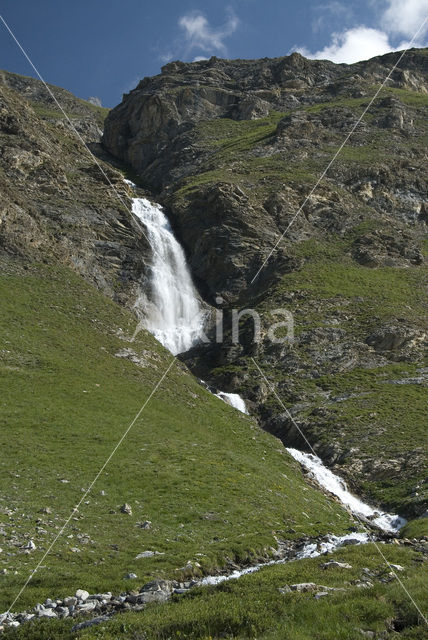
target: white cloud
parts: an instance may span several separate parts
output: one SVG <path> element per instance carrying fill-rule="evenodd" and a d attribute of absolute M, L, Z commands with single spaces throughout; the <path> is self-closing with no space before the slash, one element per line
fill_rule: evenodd
<path fill-rule="evenodd" d="M 159 55 L 159 58 L 162 63 L 165 64 L 173 60 L 174 54 L 170 52 L 167 52 L 167 53 Z"/>
<path fill-rule="evenodd" d="M 311 59 L 327 59 L 337 63 L 353 63 L 393 51 L 405 49 L 409 47 L 417 47 L 426 46 L 427 42 L 423 35 L 428 33 L 428 21 L 412 43 L 412 39 L 428 14 L 428 0 L 384 0 L 382 12 L 379 19 L 379 28 L 370 27 L 359 25 L 333 34 L 331 42 L 322 49 L 313 53 L 304 47 L 294 49 Z M 408 40 L 400 42 L 396 41 L 397 35 L 407 36 Z M 331 11 L 331 6 L 327 4 L 327 10 Z"/>
<path fill-rule="evenodd" d="M 309 58 L 316 59 L 327 59 L 337 63 L 352 63 L 380 55 L 393 50 L 389 42 L 388 35 L 379 30 L 365 27 L 357 27 L 338 34 L 333 34 L 332 41 L 329 45 L 314 53 L 309 52 L 306 48 L 296 49 L 303 55 Z"/>
<path fill-rule="evenodd" d="M 388 32 L 394 34 L 400 34 L 412 38 L 422 24 L 424 20 L 428 15 L 428 4 L 427 0 L 388 0 L 387 3 L 388 6 L 382 15 L 381 22 L 382 27 Z M 424 28 L 419 35 L 419 38 L 428 32 L 428 20 Z"/>
<path fill-rule="evenodd" d="M 206 17 L 199 11 L 189 13 L 184 15 L 180 18 L 178 23 L 183 32 L 186 56 L 192 51 L 196 49 L 209 54 L 219 53 L 223 55 L 227 52 L 224 40 L 232 35 L 236 30 L 239 24 L 239 20 L 233 11 L 229 8 L 225 22 L 221 27 L 214 28 L 210 25 Z"/>
<path fill-rule="evenodd" d="M 344 20 L 348 21 L 352 18 L 353 14 L 352 8 L 337 0 L 330 0 L 314 7 L 315 16 L 311 25 L 313 33 L 317 33 L 327 29 L 331 29 L 332 21 Z"/>
<path fill-rule="evenodd" d="M 195 62 L 208 60 L 208 58 L 204 56 L 197 56 L 191 61 Z"/>

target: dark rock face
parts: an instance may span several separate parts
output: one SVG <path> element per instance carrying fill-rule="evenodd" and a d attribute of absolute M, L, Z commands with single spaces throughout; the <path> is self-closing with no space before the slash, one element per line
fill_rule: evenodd
<path fill-rule="evenodd" d="M 99 159 L 101 170 L 79 141 L 41 82 L 1 71 L 0 78 L 0 182 L 1 202 L 0 225 L 0 250 L 21 260 L 37 260 L 54 264 L 58 261 L 71 267 L 106 294 L 125 304 L 132 304 L 135 299 L 139 279 L 144 271 L 149 249 L 142 229 L 130 212 L 130 193 L 119 172 Z M 69 113 L 73 124 L 87 143 L 92 144 L 100 139 L 100 124 L 89 106 L 65 90 L 53 87 L 59 101 Z"/>
<path fill-rule="evenodd" d="M 415 244 L 412 234 L 404 232 L 395 235 L 390 232 L 373 231 L 361 236 L 355 241 L 352 252 L 353 257 L 361 264 L 369 267 L 386 266 L 399 266 L 418 265 L 423 263 L 423 256 L 420 250 Z"/>
<path fill-rule="evenodd" d="M 197 172 L 203 149 L 194 149 L 194 158 L 190 156 L 188 147 L 192 142 L 192 130 L 196 123 L 215 118 L 229 118 L 237 121 L 264 118 L 272 111 L 286 112 L 331 100 L 332 96 L 358 97 L 367 95 L 368 86 L 383 80 L 396 58 L 396 53 L 353 65 L 339 65 L 326 61 L 307 60 L 297 53 L 283 58 L 255 60 L 222 60 L 214 57 L 209 60 L 191 63 L 173 62 L 163 67 L 161 75 L 151 78 L 144 78 L 134 90 L 124 96 L 122 103 L 110 112 L 105 124 L 103 145 L 115 156 L 130 164 L 142 177 L 147 184 L 157 189 L 169 185 L 172 179 Z M 397 70 L 392 76 L 392 85 L 424 92 L 428 90 L 426 75 L 427 60 L 412 51 L 407 54 L 405 71 Z M 319 123 L 319 117 L 300 114 L 286 117 L 279 125 L 278 133 L 282 134 L 291 127 L 291 136 L 301 139 L 305 132 L 309 135 Z M 398 126 L 402 129 L 411 126 L 411 119 L 407 118 L 404 106 L 395 98 L 386 98 L 381 106 L 389 107 L 389 113 L 379 119 L 379 126 L 389 128 Z M 336 108 L 323 120 L 322 125 L 339 124 L 339 129 L 347 132 L 355 120 L 355 112 L 345 108 Z"/>
<path fill-rule="evenodd" d="M 214 118 L 230 118 L 234 120 L 250 120 L 267 116 L 271 110 L 284 111 L 301 103 L 290 92 L 295 89 L 306 89 L 318 84 L 324 85 L 333 80 L 340 74 L 339 68 L 333 63 L 307 60 L 297 53 L 285 58 L 274 59 L 225 61 L 214 57 L 207 61 L 186 64 L 174 62 L 163 67 L 161 76 L 143 79 L 134 91 L 124 96 L 124 101 L 109 114 L 104 131 L 103 144 L 112 154 L 133 166 L 154 187 L 166 186 L 186 153 L 189 132 L 196 123 Z M 187 167 L 186 174 L 194 173 L 194 167 Z"/>

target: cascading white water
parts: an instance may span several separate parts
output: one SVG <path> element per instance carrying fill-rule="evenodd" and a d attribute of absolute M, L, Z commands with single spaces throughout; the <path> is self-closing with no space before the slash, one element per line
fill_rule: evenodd
<path fill-rule="evenodd" d="M 220 391 L 214 395 L 232 406 L 236 409 L 245 414 L 249 414 L 248 413 L 245 402 L 242 397 L 238 394 L 232 393 L 228 393 Z"/>
<path fill-rule="evenodd" d="M 182 248 L 173 235 L 169 222 L 160 205 L 154 204 L 144 198 L 133 198 L 132 209 L 135 216 L 144 223 L 152 250 L 152 262 L 148 294 L 141 292 L 135 306 L 138 312 L 142 314 L 144 326 L 167 348 L 174 354 L 182 353 L 197 343 L 203 332 L 204 315 L 194 287 Z"/>
<path fill-rule="evenodd" d="M 348 507 L 352 512 L 358 516 L 363 516 L 371 519 L 373 523 L 385 531 L 396 532 L 406 524 L 406 520 L 398 515 L 378 511 L 349 492 L 345 482 L 324 465 L 320 458 L 312 454 L 303 452 L 293 448 L 287 448 L 287 450 L 309 473 L 317 482 L 329 492 L 337 496 L 342 504 Z"/>
<path fill-rule="evenodd" d="M 278 560 L 273 560 L 242 569 L 236 570 L 227 575 L 212 576 L 208 576 L 202 579 L 200 583 L 203 586 L 208 586 L 217 585 L 225 581 L 233 580 L 258 571 L 263 568 L 270 566 L 287 563 L 287 562 L 309 558 L 314 558 L 326 554 L 331 553 L 343 546 L 348 544 L 361 545 L 369 542 L 369 537 L 367 533 L 353 533 L 341 536 L 329 535 L 324 541 L 310 542 L 306 543 L 300 551 L 291 559 L 285 558 Z"/>
<path fill-rule="evenodd" d="M 145 226 L 152 251 L 152 257 L 149 292 L 141 292 L 135 304 L 136 311 L 143 316 L 143 324 L 159 341 L 175 355 L 186 351 L 196 344 L 203 334 L 204 314 L 195 289 L 186 261 L 183 249 L 174 237 L 170 224 L 160 205 L 152 203 L 144 198 L 132 198 L 132 212 Z M 244 400 L 237 394 L 220 392 L 213 394 L 243 413 L 247 413 Z M 134 189 L 136 185 L 129 180 L 125 180 Z"/>

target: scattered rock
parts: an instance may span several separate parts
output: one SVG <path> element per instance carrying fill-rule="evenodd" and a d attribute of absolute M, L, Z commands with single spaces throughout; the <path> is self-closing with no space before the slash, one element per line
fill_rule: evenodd
<path fill-rule="evenodd" d="M 140 559 L 152 557 L 158 555 L 164 555 L 164 553 L 156 551 L 147 550 L 137 555 L 135 559 L 137 560 Z"/>
<path fill-rule="evenodd" d="M 348 569 L 352 569 L 352 566 L 349 564 L 336 561 L 330 561 L 321 565 L 322 569 L 337 568 Z"/>
<path fill-rule="evenodd" d="M 89 593 L 88 591 L 82 589 L 78 589 L 75 595 L 77 599 L 84 602 L 88 599 L 90 594 Z"/>
<path fill-rule="evenodd" d="M 283 586 L 285 587 L 278 588 L 278 591 L 282 594 L 291 593 L 292 591 L 292 589 L 287 585 Z"/>
<path fill-rule="evenodd" d="M 39 618 L 43 617 L 50 618 L 56 618 L 57 616 L 54 610 L 50 608 L 46 608 L 42 605 L 38 605 L 35 609 L 36 614 Z"/>
<path fill-rule="evenodd" d="M 76 632 L 86 628 L 100 624 L 109 620 L 111 616 L 111 614 L 107 614 L 107 615 L 100 616 L 77 624 L 75 625 L 71 628 L 71 632 Z"/>
<path fill-rule="evenodd" d="M 292 591 L 303 592 L 308 592 L 315 591 L 318 589 L 318 585 L 314 583 L 299 583 L 295 584 L 289 586 Z"/>
<path fill-rule="evenodd" d="M 23 549 L 31 551 L 36 550 L 37 547 L 36 546 L 33 540 L 30 539 L 27 544 L 23 545 L 22 547 Z"/>
<path fill-rule="evenodd" d="M 396 351 L 402 348 L 412 340 L 414 340 L 417 336 L 414 330 L 401 325 L 390 325 L 377 328 L 374 332 L 367 337 L 366 342 L 369 346 L 373 347 L 375 351 L 381 352 L 384 351 Z"/>
<path fill-rule="evenodd" d="M 84 602 L 77 605 L 78 610 L 81 611 L 86 612 L 90 612 L 96 609 L 97 607 L 97 602 L 92 600 L 90 601 L 84 601 Z"/>
<path fill-rule="evenodd" d="M 132 515 L 132 510 L 131 506 L 127 503 L 126 503 L 120 507 L 120 512 L 128 515 Z"/>

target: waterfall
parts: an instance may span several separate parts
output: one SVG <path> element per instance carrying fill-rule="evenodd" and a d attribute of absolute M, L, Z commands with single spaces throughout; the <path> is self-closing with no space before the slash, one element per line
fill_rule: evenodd
<path fill-rule="evenodd" d="M 168 349 L 175 355 L 187 351 L 203 337 L 204 314 L 187 265 L 183 249 L 174 237 L 170 224 L 160 205 L 152 203 L 144 198 L 132 198 L 132 212 L 145 226 L 152 253 L 148 291 L 141 291 L 135 304 L 138 314 L 142 316 L 142 324 Z M 247 413 L 244 400 L 237 394 L 217 392 L 209 388 L 216 396 L 243 413 Z M 133 188 L 137 185 L 126 179 L 127 184 Z"/>
<path fill-rule="evenodd" d="M 174 237 L 169 222 L 160 205 L 152 203 L 144 198 L 133 198 L 132 209 L 135 216 L 144 224 L 152 251 L 152 261 L 150 265 L 149 291 L 140 293 L 135 306 L 139 314 L 143 316 L 143 324 L 162 344 L 174 354 L 185 352 L 193 346 L 202 337 L 204 316 L 186 261 L 183 249 Z"/>

